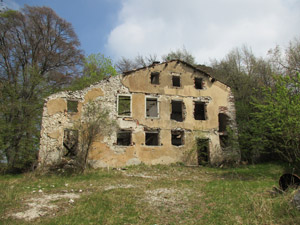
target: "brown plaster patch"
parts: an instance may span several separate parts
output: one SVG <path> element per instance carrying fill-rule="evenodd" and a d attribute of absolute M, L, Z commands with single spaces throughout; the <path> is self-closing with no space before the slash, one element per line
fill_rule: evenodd
<path fill-rule="evenodd" d="M 59 112 L 65 112 L 63 111 L 67 110 L 67 105 L 65 100 L 60 98 L 56 99 L 53 99 L 48 101 L 47 104 L 48 114 L 51 116 Z"/>
<path fill-rule="evenodd" d="M 90 150 L 88 158 L 91 160 L 99 160 L 105 153 L 110 152 L 110 148 L 104 143 L 100 142 L 94 142 L 92 145 L 91 152 Z"/>
<path fill-rule="evenodd" d="M 87 92 L 87 93 L 84 98 L 85 98 L 85 102 L 83 103 L 87 103 L 89 101 L 95 100 L 96 98 L 100 96 L 104 96 L 104 94 L 101 88 L 95 88 L 91 90 Z"/>
<path fill-rule="evenodd" d="M 56 131 L 49 133 L 48 134 L 49 137 L 54 139 L 58 139 L 61 135 L 62 134 L 58 131 L 60 130 L 56 130 Z"/>

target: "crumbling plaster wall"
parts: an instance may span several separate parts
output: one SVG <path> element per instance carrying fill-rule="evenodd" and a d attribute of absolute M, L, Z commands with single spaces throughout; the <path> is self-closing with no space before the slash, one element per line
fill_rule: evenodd
<path fill-rule="evenodd" d="M 221 147 L 220 142 L 219 124 L 218 117 L 219 113 L 223 113 L 227 115 L 229 119 L 229 125 L 236 134 L 237 130 L 235 119 L 235 114 L 234 97 L 229 87 L 218 81 L 213 81 L 212 78 L 178 61 L 174 61 L 169 63 L 156 65 L 138 70 L 124 77 L 123 82 L 133 95 L 133 107 L 133 117 L 146 126 L 159 127 L 165 130 L 171 130 L 179 127 L 186 131 L 193 131 L 191 141 L 188 145 L 184 146 L 184 150 L 194 149 L 195 141 L 196 137 L 209 139 L 210 161 L 213 164 L 219 164 L 227 157 L 231 157 L 233 152 L 224 152 Z M 145 96 L 153 96 L 158 98 L 159 106 L 159 118 L 145 118 Z M 185 106 L 185 118 L 183 122 L 178 122 L 170 119 L 171 109 L 171 100 L 181 100 Z M 206 102 L 207 120 L 194 120 L 194 101 Z M 150 80 L 152 72 L 160 72 L 159 84 L 151 84 Z M 203 79 L 203 89 L 195 89 L 194 77 L 199 77 Z M 180 77 L 181 87 L 173 87 L 171 77 L 175 75 Z M 234 153 L 237 158 L 240 154 L 237 148 Z M 181 158 L 176 157 L 180 162 L 183 154 L 179 154 Z M 174 146 L 167 146 L 174 151 Z M 163 145 L 170 142 L 169 138 Z M 195 159 L 190 163 L 197 163 Z"/>
<path fill-rule="evenodd" d="M 210 163 L 219 164 L 225 157 L 220 145 L 218 127 L 218 113 L 223 112 L 230 118 L 232 128 L 236 130 L 234 99 L 229 87 L 217 81 L 213 82 L 210 77 L 181 63 L 173 62 L 166 64 L 162 64 L 136 71 L 129 75 L 112 77 L 80 91 L 72 92 L 65 91 L 51 95 L 45 100 L 43 115 L 39 158 L 40 164 L 52 164 L 61 160 L 62 154 L 64 129 L 73 129 L 74 121 L 80 119 L 85 104 L 90 100 L 97 102 L 110 111 L 110 118 L 117 121 L 121 129 L 132 130 L 132 144 L 128 146 L 118 146 L 116 132 L 114 132 L 109 136 L 101 137 L 93 143 L 88 159 L 90 164 L 94 167 L 118 167 L 126 165 L 134 165 L 142 162 L 148 164 L 168 164 L 185 160 L 190 151 L 194 151 L 196 137 L 209 139 Z M 117 96 L 120 94 L 130 95 L 132 104 L 132 117 L 120 117 L 117 113 Z M 185 118 L 183 122 L 178 122 L 170 119 L 171 109 L 171 103 L 173 99 L 182 101 L 185 106 Z M 157 98 L 159 106 L 159 118 L 147 118 L 145 112 L 146 96 Z M 160 142 L 158 146 L 145 146 L 145 128 L 159 129 Z M 207 102 L 207 120 L 200 121 L 194 119 L 194 101 Z M 171 145 L 171 130 L 184 130 L 184 145 L 180 146 Z M 67 100 L 78 100 L 78 113 L 67 113 Z M 150 84 L 150 75 L 152 71 L 160 71 L 160 85 Z M 203 78 L 204 87 L 200 90 L 195 89 L 193 80 L 194 76 Z M 181 76 L 181 87 L 172 87 L 171 79 L 173 75 Z M 197 157 L 195 153 L 193 158 L 188 160 L 190 164 L 197 164 Z"/>
<path fill-rule="evenodd" d="M 96 101 L 110 112 L 110 118 L 118 121 L 119 124 L 124 128 L 129 128 L 135 126 L 135 123 L 131 121 L 122 121 L 122 118 L 117 118 L 116 100 L 118 94 L 129 94 L 128 89 L 122 85 L 121 78 L 120 76 L 115 76 L 91 86 L 83 90 L 73 92 L 67 91 L 57 93 L 50 96 L 45 100 L 42 119 L 42 124 L 40 145 L 39 158 L 39 163 L 48 165 L 61 161 L 62 155 L 64 129 L 73 129 L 75 121 L 81 118 L 83 107 L 89 101 Z M 67 100 L 74 100 L 78 101 L 78 112 L 74 113 L 67 113 Z M 105 137 L 96 142 L 104 141 L 107 150 L 108 146 L 113 146 L 117 135 L 113 134 L 111 135 L 113 136 Z M 119 154 L 121 151 L 117 148 L 112 148 L 114 154 Z M 91 155 L 93 155 L 93 151 L 91 151 Z M 97 142 L 95 146 L 99 145 Z"/>

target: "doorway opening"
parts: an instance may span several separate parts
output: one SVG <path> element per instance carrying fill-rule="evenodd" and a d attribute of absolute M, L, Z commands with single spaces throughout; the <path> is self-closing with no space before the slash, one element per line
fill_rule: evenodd
<path fill-rule="evenodd" d="M 197 148 L 197 155 L 198 165 L 207 165 L 209 162 L 209 139 L 196 138 Z"/>

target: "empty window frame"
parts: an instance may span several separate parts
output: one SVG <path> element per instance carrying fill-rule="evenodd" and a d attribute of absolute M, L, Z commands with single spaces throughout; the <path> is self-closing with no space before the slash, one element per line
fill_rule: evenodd
<path fill-rule="evenodd" d="M 172 110 L 171 117 L 172 120 L 175 120 L 179 122 L 182 122 L 184 118 L 183 113 L 183 102 L 181 101 L 176 100 L 172 100 L 171 103 Z"/>
<path fill-rule="evenodd" d="M 159 144 L 159 131 L 146 131 L 145 134 L 145 144 L 148 146 L 158 146 Z"/>
<path fill-rule="evenodd" d="M 203 102 L 195 102 L 194 115 L 195 120 L 206 120 L 206 104 Z"/>
<path fill-rule="evenodd" d="M 121 116 L 131 116 L 131 96 L 127 95 L 118 95 L 118 115 Z"/>
<path fill-rule="evenodd" d="M 219 128 L 219 132 L 226 132 L 229 119 L 229 118 L 226 114 L 222 113 L 219 113 L 218 116 Z"/>
<path fill-rule="evenodd" d="M 185 145 L 184 144 L 184 131 L 178 130 L 172 130 L 171 133 L 171 144 L 177 146 Z"/>
<path fill-rule="evenodd" d="M 124 130 L 122 130 L 117 133 L 117 145 L 122 146 L 130 146 L 132 142 L 132 132 L 130 131 Z"/>
<path fill-rule="evenodd" d="M 229 143 L 229 139 L 228 135 L 219 135 L 219 139 L 221 148 L 224 149 L 228 148 L 230 146 Z"/>
<path fill-rule="evenodd" d="M 63 144 L 64 150 L 64 156 L 67 156 L 72 157 L 77 155 L 78 149 L 78 130 L 77 130 L 68 129 L 64 130 Z"/>
<path fill-rule="evenodd" d="M 160 73 L 158 72 L 152 72 L 151 75 L 150 80 L 151 78 L 151 84 L 159 84 L 159 77 Z"/>
<path fill-rule="evenodd" d="M 203 80 L 204 79 L 200 78 L 195 77 L 194 80 L 195 84 L 195 88 L 198 89 L 203 89 Z"/>
<path fill-rule="evenodd" d="M 78 101 L 74 100 L 67 100 L 67 111 L 70 113 L 74 113 L 78 112 Z"/>
<path fill-rule="evenodd" d="M 180 76 L 172 76 L 172 83 L 173 87 L 180 87 L 181 86 L 180 81 Z"/>
<path fill-rule="evenodd" d="M 157 118 L 158 116 L 158 102 L 157 98 L 147 97 L 146 98 L 146 117 L 152 117 Z"/>

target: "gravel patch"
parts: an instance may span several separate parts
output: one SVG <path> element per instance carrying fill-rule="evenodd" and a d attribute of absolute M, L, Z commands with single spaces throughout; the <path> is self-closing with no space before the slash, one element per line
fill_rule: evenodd
<path fill-rule="evenodd" d="M 14 213 L 9 215 L 18 219 L 23 219 L 28 221 L 33 220 L 39 217 L 44 216 L 55 210 L 59 208 L 53 201 L 56 201 L 62 199 L 68 199 L 69 204 L 70 203 L 74 203 L 74 199 L 76 199 L 80 197 L 80 195 L 79 194 L 71 193 L 66 193 L 62 194 L 46 194 L 28 199 L 25 203 L 29 209 L 25 211 Z"/>

